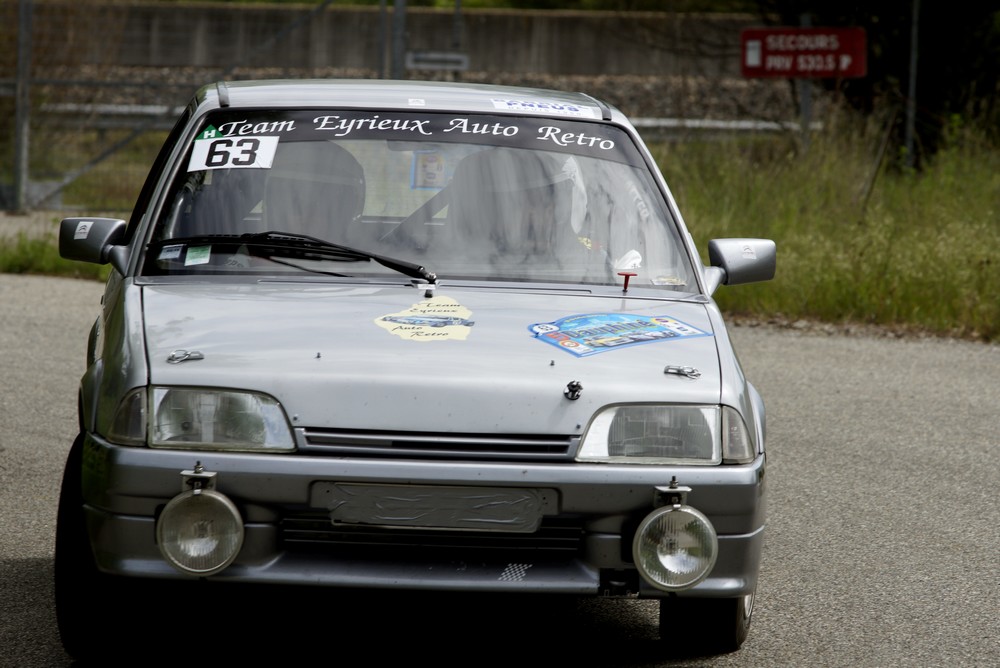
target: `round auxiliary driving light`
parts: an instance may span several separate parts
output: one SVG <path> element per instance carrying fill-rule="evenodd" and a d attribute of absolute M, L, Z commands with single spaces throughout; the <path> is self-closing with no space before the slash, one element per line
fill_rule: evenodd
<path fill-rule="evenodd" d="M 718 545 L 717 535 L 710 521 L 700 512 L 690 506 L 664 506 L 651 513 L 640 523 L 633 542 L 633 555 L 639 571 L 648 582 L 658 589 L 669 591 L 678 591 L 692 587 L 706 577 L 714 565 L 717 557 Z"/>
<path fill-rule="evenodd" d="M 244 537 L 244 527 L 238 510 L 227 497 L 213 490 L 189 490 L 172 499 L 165 507 L 157 523 L 157 540 L 162 556 L 173 566 L 183 573 L 202 576 L 212 575 L 226 568 L 235 558 L 241 549 Z"/>

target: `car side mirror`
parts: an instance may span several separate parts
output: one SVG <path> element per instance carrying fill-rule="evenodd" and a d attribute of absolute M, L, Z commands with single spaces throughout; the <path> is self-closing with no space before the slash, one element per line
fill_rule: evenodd
<path fill-rule="evenodd" d="M 710 267 L 706 274 L 708 281 L 708 290 L 711 295 L 720 284 L 733 285 L 770 280 L 774 277 L 776 268 L 776 247 L 774 241 L 765 239 L 738 238 L 712 240 L 708 243 Z"/>
<path fill-rule="evenodd" d="M 99 218 L 66 218 L 61 221 L 59 231 L 59 254 L 66 259 L 101 264 L 110 263 L 120 273 L 125 274 L 127 257 L 122 243 L 125 239 L 126 223 L 123 219 Z"/>

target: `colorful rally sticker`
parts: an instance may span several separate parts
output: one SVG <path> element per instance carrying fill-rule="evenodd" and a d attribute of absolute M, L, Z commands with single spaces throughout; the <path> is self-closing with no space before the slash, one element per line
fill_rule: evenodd
<path fill-rule="evenodd" d="M 708 333 L 668 316 L 655 316 L 651 317 L 626 314 L 600 313 L 565 317 L 554 322 L 531 324 L 528 329 L 539 339 L 579 357 L 589 356 L 609 350 L 647 343 L 683 338 L 710 336 Z"/>
<path fill-rule="evenodd" d="M 271 168 L 280 137 L 272 136 L 214 137 L 214 128 L 209 127 L 193 143 L 192 152 L 187 171 L 238 168 Z"/>
<path fill-rule="evenodd" d="M 474 322 L 470 319 L 472 312 L 452 299 L 445 297 L 435 297 L 416 303 L 407 310 L 376 318 L 375 323 L 384 329 L 404 339 L 418 341 L 431 341 L 451 339 L 465 340 Z"/>

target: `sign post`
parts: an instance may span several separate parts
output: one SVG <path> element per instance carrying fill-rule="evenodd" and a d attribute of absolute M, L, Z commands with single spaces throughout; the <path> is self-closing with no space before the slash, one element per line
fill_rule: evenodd
<path fill-rule="evenodd" d="M 741 71 L 744 77 L 797 78 L 857 78 L 866 76 L 866 34 L 864 28 L 806 28 L 781 27 L 777 28 L 748 28 L 741 32 Z"/>

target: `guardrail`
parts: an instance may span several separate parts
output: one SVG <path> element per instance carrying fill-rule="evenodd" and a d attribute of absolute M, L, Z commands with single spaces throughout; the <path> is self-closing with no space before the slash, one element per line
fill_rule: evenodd
<path fill-rule="evenodd" d="M 185 106 L 157 105 L 50 103 L 40 106 L 40 112 L 52 118 L 54 123 L 60 125 L 82 126 L 94 129 L 131 129 L 170 130 Z"/>
<path fill-rule="evenodd" d="M 668 140 L 696 136 L 700 139 L 730 137 L 735 134 L 748 133 L 797 133 L 802 131 L 802 123 L 794 121 L 731 120 L 664 118 L 630 118 L 630 120 L 645 140 Z M 819 122 L 812 122 L 807 126 L 810 132 L 819 131 L 824 126 Z"/>

